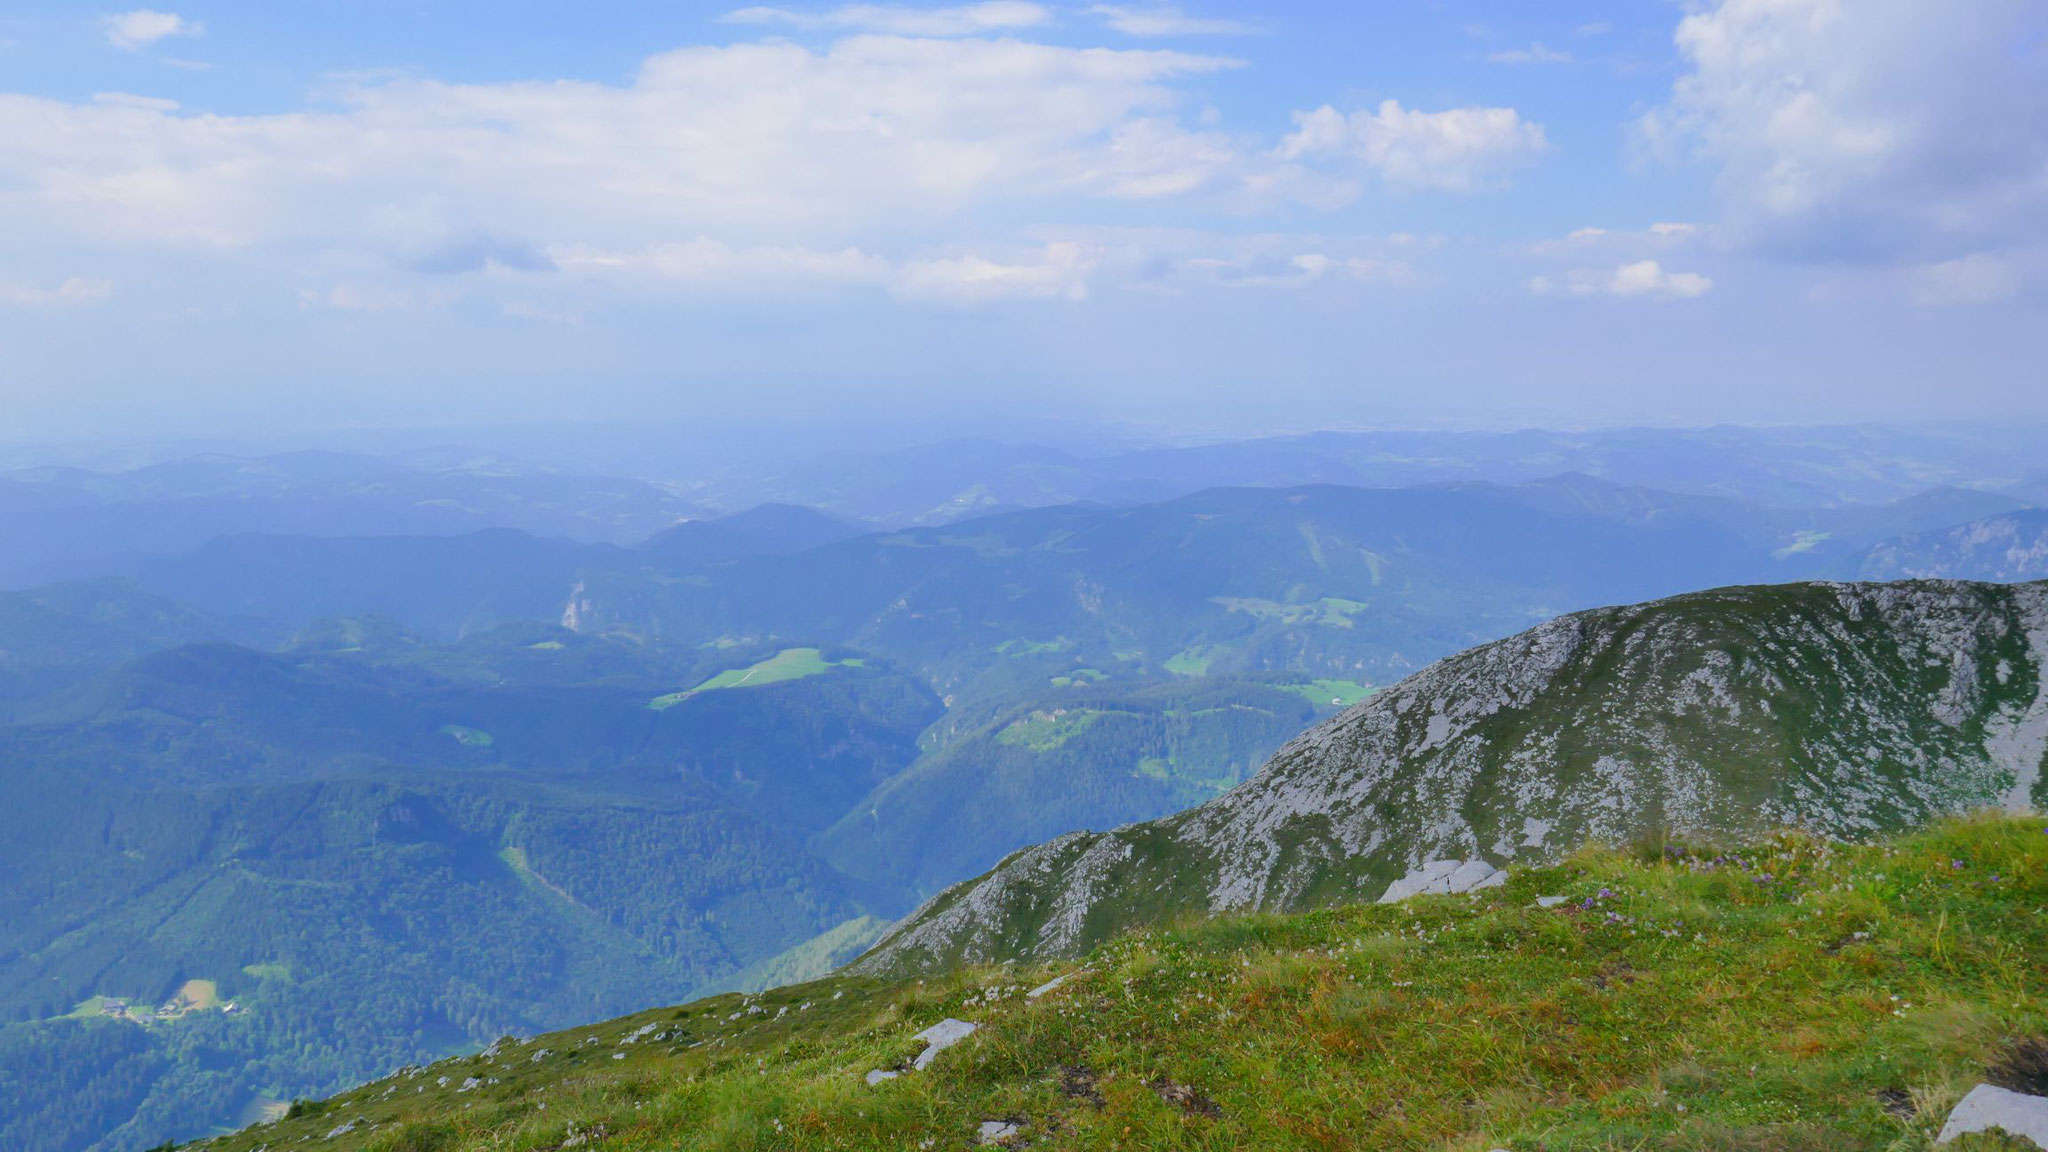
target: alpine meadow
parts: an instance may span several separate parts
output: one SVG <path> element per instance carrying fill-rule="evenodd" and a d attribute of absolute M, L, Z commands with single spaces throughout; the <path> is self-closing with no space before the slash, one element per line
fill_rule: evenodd
<path fill-rule="evenodd" d="M 1458 1152 L 2048 1152 L 2048 57 L 2048 11 L 2031 0 L 1742 0 L 1382 3 L 957 0 L 782 4 L 175 1 L 175 11 L 20 0 L 0 12 L 0 1108 L 0 1152 L 768 1152 L 985 1148 Z"/>

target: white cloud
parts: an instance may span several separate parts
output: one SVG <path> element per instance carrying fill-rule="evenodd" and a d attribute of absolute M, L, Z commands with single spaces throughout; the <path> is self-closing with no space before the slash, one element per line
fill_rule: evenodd
<path fill-rule="evenodd" d="M 806 30 L 855 30 L 905 36 L 968 36 L 1036 27 L 1051 23 L 1052 13 L 1040 4 L 1011 0 L 987 0 L 981 3 L 938 9 L 921 9 L 898 5 L 849 5 L 818 12 L 806 12 L 774 7 L 752 7 L 736 10 L 721 18 L 727 22 L 751 24 L 782 24 Z"/>
<path fill-rule="evenodd" d="M 124 50 L 136 51 L 169 37 L 196 37 L 203 34 L 204 26 L 201 22 L 187 20 L 174 13 L 140 9 L 104 17 L 102 27 L 109 43 Z"/>
<path fill-rule="evenodd" d="M 896 261 L 853 247 L 828 250 L 786 245 L 735 246 L 703 236 L 694 240 L 633 251 L 607 251 L 586 247 L 562 248 L 550 253 L 555 265 L 579 277 L 720 292 L 873 289 L 908 300 L 968 304 L 1020 299 L 1062 298 L 1077 301 L 1087 298 L 1089 277 L 1101 260 L 1097 248 L 1074 241 L 1055 242 L 1002 259 L 968 251 Z"/>
<path fill-rule="evenodd" d="M 71 277 L 52 288 L 29 285 L 0 283 L 0 305 L 31 307 L 92 304 L 108 299 L 113 290 L 113 283 L 107 280 Z"/>
<path fill-rule="evenodd" d="M 1101 18 L 1106 25 L 1123 34 L 1138 37 L 1196 36 L 1213 35 L 1249 35 L 1258 31 L 1254 26 L 1238 20 L 1189 16 L 1177 7 L 1168 5 L 1139 7 L 1112 5 L 1096 5 L 1087 10 L 1090 14 Z"/>
<path fill-rule="evenodd" d="M 1534 42 L 1526 48 L 1501 51 L 1488 54 L 1488 62 L 1506 64 L 1553 63 L 1570 63 L 1573 58 L 1569 52 L 1551 49 L 1539 42 Z"/>
<path fill-rule="evenodd" d="M 1296 129 L 1285 139 L 1278 154 L 1284 158 L 1341 157 L 1361 164 L 1393 186 L 1466 192 L 1496 184 L 1508 171 L 1533 163 L 1549 146 L 1542 126 L 1522 119 L 1515 109 L 1502 107 L 1455 108 L 1436 113 L 1405 109 L 1393 100 L 1385 100 L 1376 111 L 1357 111 L 1348 116 L 1327 105 L 1312 111 L 1294 113 Z"/>
<path fill-rule="evenodd" d="M 2040 0 L 1714 0 L 1685 17 L 1675 39 L 1689 70 L 1675 85 L 1669 102 L 1640 121 L 1642 133 L 1653 149 L 1714 163 L 1731 231 L 1754 248 L 1825 261 L 1934 262 L 2001 248 L 2048 234 L 2048 55 L 2042 51 Z"/>
<path fill-rule="evenodd" d="M 897 273 L 890 261 L 851 246 L 831 251 L 792 245 L 736 246 L 704 236 L 688 241 L 665 244 L 630 252 L 609 251 L 581 245 L 559 247 L 549 253 L 552 263 L 566 271 L 595 277 L 626 277 L 687 286 L 726 290 L 746 290 L 807 288 L 886 287 Z"/>
<path fill-rule="evenodd" d="M 2020 270 L 2015 261 L 1983 253 L 1963 257 L 1910 269 L 1908 273 L 1912 295 L 1916 302 L 1930 306 L 1988 304 L 2010 299 L 2019 293 L 2022 281 Z"/>
<path fill-rule="evenodd" d="M 1534 277 L 1529 284 L 1532 291 L 1541 294 L 1563 292 L 1574 295 L 1603 295 L 1668 299 L 1689 299 L 1703 296 L 1713 288 L 1713 280 L 1697 273 L 1666 271 L 1656 260 L 1640 260 L 1608 270 L 1586 268 L 1572 269 L 1561 281 L 1544 276 Z"/>
<path fill-rule="evenodd" d="M 884 221 L 917 228 L 984 202 L 1059 197 L 1151 198 L 1240 184 L 1254 168 L 1271 166 L 1219 134 L 1185 126 L 1174 82 L 1235 65 L 1228 59 L 1159 50 L 1083 50 L 1021 42 L 857 36 L 818 50 L 784 42 L 683 49 L 651 57 L 630 86 L 570 82 L 461 85 L 405 80 L 341 90 L 332 109 L 262 116 L 192 115 L 168 104 L 121 97 L 81 104 L 0 94 L 0 207 L 21 237 L 39 231 L 113 245 L 144 243 L 235 248 L 262 245 L 390 251 L 398 262 L 519 263 L 513 254 L 565 243 L 644 245 L 658 235 L 835 234 Z"/>
<path fill-rule="evenodd" d="M 1301 233 L 1244 233 L 1155 227 L 1151 228 L 1090 228 L 1069 234 L 1098 257 L 1090 283 L 1149 292 L 1175 293 L 1195 289 L 1300 289 L 1319 285 L 1329 287 L 1407 287 L 1424 281 L 1413 260 L 1442 246 L 1442 237 L 1396 234 L 1383 236 Z"/>
<path fill-rule="evenodd" d="M 1088 277 L 1100 259 L 1098 253 L 1076 242 L 1056 242 L 1031 258 L 1007 263 L 972 254 L 955 257 L 915 260 L 904 265 L 891 290 L 905 298 L 958 303 L 979 303 L 993 300 L 1063 298 L 1074 302 L 1087 299 Z"/>
<path fill-rule="evenodd" d="M 1607 291 L 1614 295 L 1694 298 L 1706 294 L 1713 286 L 1713 280 L 1696 273 L 1666 271 L 1655 260 L 1642 260 L 1617 268 L 1608 282 Z"/>
<path fill-rule="evenodd" d="M 908 301 L 967 305 L 1031 299 L 1086 300 L 1100 287 L 1171 291 L 1190 288 L 1285 289 L 1316 285 L 1409 286 L 1422 280 L 1410 258 L 1441 246 L 1441 238 L 1401 235 L 1368 237 L 1303 234 L 1235 234 L 1160 228 L 1094 228 L 1029 246 L 1005 246 L 995 251 L 951 250 L 890 257 L 859 247 L 828 249 L 783 245 L 731 245 L 706 237 L 634 250 L 563 246 L 546 254 L 571 282 L 723 294 L 870 291 Z"/>
<path fill-rule="evenodd" d="M 1240 63 L 1225 57 L 1166 50 L 1076 48 L 1004 38 L 858 35 L 815 46 L 781 40 L 681 49 L 649 57 L 630 84 L 558 82 L 451 84 L 406 77 L 343 80 L 303 111 L 258 115 L 210 114 L 152 97 L 110 92 L 79 102 L 0 93 L 1 258 L 23 267 L 75 252 L 162 251 L 263 278 L 311 309 L 416 312 L 487 293 L 507 317 L 582 316 L 616 291 L 869 292 L 910 301 L 1081 300 L 1109 285 L 1154 287 L 1406 284 L 1416 273 L 1392 242 L 1298 236 L 1154 246 L 1097 243 L 1084 226 L 1090 200 L 1157 202 L 1183 198 L 1236 214 L 1291 201 L 1330 207 L 1354 198 L 1365 174 L 1396 188 L 1481 188 L 1543 146 L 1542 129 L 1503 109 L 1301 113 L 1284 143 L 1225 132 L 1189 97 L 1188 85 Z M 1052 233 L 1015 230 L 1048 210 L 1071 223 Z M 43 300 L 59 290 L 10 289 L 7 302 Z"/>
<path fill-rule="evenodd" d="M 1691 243 L 1703 234 L 1697 225 L 1680 222 L 1656 222 L 1645 228 L 1615 228 L 1589 225 L 1578 228 L 1560 237 L 1545 239 L 1527 245 L 1519 250 L 1535 256 L 1567 255 L 1583 260 L 1590 253 L 1613 256 L 1624 261 L 1651 252 L 1666 253 Z"/>
<path fill-rule="evenodd" d="M 1185 279 L 1241 288 L 1301 288 L 1321 282 L 1334 281 L 1362 284 L 1397 285 L 1411 284 L 1418 278 L 1412 265 L 1404 260 L 1364 256 L 1336 256 L 1319 251 L 1267 254 L 1194 257 L 1183 261 L 1176 271 Z"/>

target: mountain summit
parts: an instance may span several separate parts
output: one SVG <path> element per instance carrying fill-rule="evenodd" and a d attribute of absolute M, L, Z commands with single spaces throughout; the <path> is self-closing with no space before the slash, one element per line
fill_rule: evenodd
<path fill-rule="evenodd" d="M 1916 825 L 1943 813 L 1990 805 L 2019 809 L 2041 805 L 2048 740 L 2048 583 L 2013 585 L 1929 581 L 1892 584 L 1813 583 L 1729 588 L 1571 615 L 1439 662 L 1292 740 L 1251 781 L 1208 803 L 1166 819 L 1062 837 L 1012 855 L 990 873 L 943 891 L 890 932 L 853 970 L 862 973 L 1078 954 L 1124 929 L 1193 911 L 1292 910 L 1375 898 L 1404 878 L 1413 887 L 1455 862 L 1546 862 L 1589 840 L 1624 842 L 1669 835 L 1714 841 L 1792 824 L 1829 836 L 1854 836 Z"/>

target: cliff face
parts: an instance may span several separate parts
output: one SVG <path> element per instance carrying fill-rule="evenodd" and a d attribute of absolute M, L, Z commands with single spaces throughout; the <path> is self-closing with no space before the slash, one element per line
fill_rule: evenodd
<path fill-rule="evenodd" d="M 1988 805 L 2022 810 L 2048 800 L 2042 769 L 2048 750 L 2048 586 L 1927 581 L 1896 584 L 1804 584 L 1732 588 L 1574 614 L 1439 662 L 1294 739 L 1252 780 L 1212 802 L 1159 821 L 1063 837 L 1015 854 L 990 873 L 940 894 L 890 932 L 853 970 L 870 974 L 947 964 L 1073 955 L 1127 927 L 1190 912 L 1242 909 L 1292 910 L 1374 898 L 1428 861 L 1546 862 L 1589 840 L 1620 842 L 1666 835 L 1709 841 L 1791 824 L 1839 837 L 1913 826 L 1939 814 Z"/>

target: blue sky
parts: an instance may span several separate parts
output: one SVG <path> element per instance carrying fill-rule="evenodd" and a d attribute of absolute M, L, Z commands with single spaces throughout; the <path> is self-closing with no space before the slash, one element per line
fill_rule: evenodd
<path fill-rule="evenodd" d="M 0 13 L 0 382 L 18 436 L 289 431 L 364 424 L 943 411 L 988 424 L 1051 412 L 1205 433 L 1371 425 L 1507 426 L 2048 416 L 2040 352 L 2048 246 L 2048 12 L 2030 0 L 1699 0 L 1695 3 L 1044 4 L 1013 0 L 950 6 L 451 3 L 178 3 L 145 10 L 27 1 Z"/>

